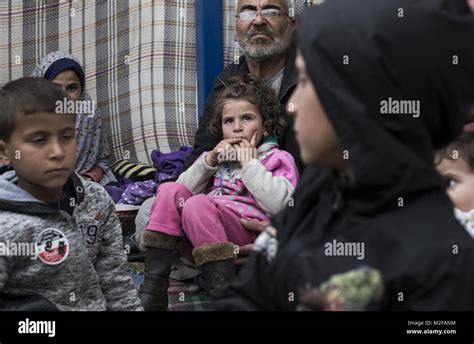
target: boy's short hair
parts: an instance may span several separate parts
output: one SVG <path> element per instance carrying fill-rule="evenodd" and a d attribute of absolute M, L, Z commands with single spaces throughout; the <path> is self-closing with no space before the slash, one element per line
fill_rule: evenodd
<path fill-rule="evenodd" d="M 435 165 L 439 164 L 442 159 L 447 159 L 454 160 L 457 158 L 461 158 L 465 160 L 472 171 L 474 172 L 474 133 L 462 133 L 457 139 L 444 148 L 441 149 L 436 152 L 435 161 Z"/>
<path fill-rule="evenodd" d="M 241 100 L 248 101 L 256 107 L 262 118 L 263 126 L 267 133 L 275 136 L 279 138 L 283 136 L 287 127 L 287 123 L 282 115 L 283 111 L 283 107 L 278 101 L 274 90 L 259 79 L 251 74 L 246 74 L 242 76 L 231 77 L 225 86 L 226 87 L 215 104 L 214 115 L 208 127 L 208 134 L 215 138 L 222 140 L 223 136 L 222 127 L 222 114 L 224 106 L 229 100 Z"/>
<path fill-rule="evenodd" d="M 7 83 L 0 91 L 0 140 L 9 141 L 15 128 L 17 117 L 19 115 L 27 115 L 41 112 L 50 113 L 56 113 L 57 101 L 62 101 L 68 96 L 60 86 L 42 78 L 30 77 L 25 77 Z"/>

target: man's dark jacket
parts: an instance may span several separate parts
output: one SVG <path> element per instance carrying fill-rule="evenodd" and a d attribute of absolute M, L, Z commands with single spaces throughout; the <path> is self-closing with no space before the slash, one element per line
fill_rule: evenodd
<path fill-rule="evenodd" d="M 195 141 L 193 151 L 184 163 L 184 170 L 191 166 L 198 157 L 205 151 L 210 151 L 217 145 L 219 141 L 208 134 L 207 128 L 214 114 L 214 105 L 225 88 L 228 80 L 232 77 L 247 74 L 249 71 L 245 56 L 241 56 L 237 65 L 233 63 L 227 66 L 218 77 L 214 81 L 213 89 L 207 99 L 203 115 L 200 119 L 198 129 L 195 135 Z M 278 96 L 278 101 L 285 106 L 296 86 L 297 80 L 297 73 L 294 65 L 295 57 L 295 51 L 290 51 L 287 56 L 284 69 L 284 73 Z M 295 140 L 295 135 L 293 129 L 293 120 L 285 113 L 284 115 L 288 125 L 285 135 L 279 139 L 280 148 L 289 152 L 295 159 L 296 164 L 301 174 L 303 168 L 300 158 L 298 145 Z"/>

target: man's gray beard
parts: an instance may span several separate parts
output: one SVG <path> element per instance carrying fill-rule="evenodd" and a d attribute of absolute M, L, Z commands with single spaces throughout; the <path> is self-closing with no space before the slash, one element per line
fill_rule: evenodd
<path fill-rule="evenodd" d="M 238 38 L 238 43 L 245 56 L 252 59 L 261 60 L 270 59 L 282 56 L 286 54 L 289 45 L 289 41 L 291 33 L 291 27 L 288 27 L 287 31 L 286 31 L 281 39 L 275 41 L 272 46 L 265 46 L 261 40 L 256 40 L 256 42 L 252 44 L 245 42 L 245 38 Z"/>

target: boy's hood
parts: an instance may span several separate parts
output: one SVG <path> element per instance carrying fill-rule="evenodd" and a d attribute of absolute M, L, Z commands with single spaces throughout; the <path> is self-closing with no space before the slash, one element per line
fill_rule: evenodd
<path fill-rule="evenodd" d="M 4 201 L 24 203 L 27 202 L 32 202 L 43 203 L 27 192 L 6 178 L 8 176 L 0 175 L 0 202 Z"/>
<path fill-rule="evenodd" d="M 32 195 L 21 188 L 11 181 L 6 179 L 5 175 L 0 175 L 0 211 L 12 211 L 17 213 L 32 214 L 56 214 L 58 211 L 47 204 L 39 200 Z M 76 173 L 72 173 L 68 181 L 74 185 L 74 196 L 76 199 L 76 204 L 79 204 L 84 198 L 84 188 L 80 179 Z"/>
<path fill-rule="evenodd" d="M 430 189 L 442 187 L 440 178 L 433 167 L 433 150 L 447 144 L 460 133 L 469 108 L 474 102 L 474 47 L 471 40 L 474 35 L 474 16 L 467 7 L 464 0 L 383 0 L 359 0 L 357 6 L 347 6 L 347 0 L 330 0 L 317 7 L 307 9 L 299 22 L 298 33 L 299 46 L 305 61 L 307 70 L 329 119 L 334 127 L 343 150 L 347 150 L 353 174 L 352 194 L 360 211 L 366 213 L 378 212 L 383 207 L 397 207 L 401 198 L 404 202 Z M 381 102 L 391 100 L 419 100 L 420 117 L 406 114 L 382 114 Z M 350 27 L 350 31 L 339 28 Z"/>

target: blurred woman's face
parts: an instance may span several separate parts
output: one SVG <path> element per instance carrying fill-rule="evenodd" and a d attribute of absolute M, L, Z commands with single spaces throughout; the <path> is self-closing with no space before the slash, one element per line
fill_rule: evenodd
<path fill-rule="evenodd" d="M 82 91 L 81 86 L 80 80 L 78 76 L 74 70 L 70 69 L 62 72 L 57 75 L 52 81 L 53 82 L 60 85 L 67 94 L 69 99 L 74 100 L 81 100 Z"/>
<path fill-rule="evenodd" d="M 294 126 L 297 141 L 299 145 L 301 158 L 304 164 L 339 169 L 343 169 L 348 165 L 346 160 L 343 159 L 343 152 L 338 142 L 336 134 L 319 99 L 315 88 L 306 70 L 306 64 L 300 51 L 297 52 L 296 65 L 298 72 L 298 84 L 287 105 L 288 113 L 293 115 L 295 119 Z"/>

